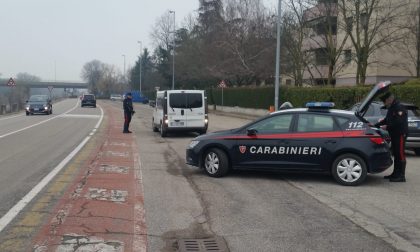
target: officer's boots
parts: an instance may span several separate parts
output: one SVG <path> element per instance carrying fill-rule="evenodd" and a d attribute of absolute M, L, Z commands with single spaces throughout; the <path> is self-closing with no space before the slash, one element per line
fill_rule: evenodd
<path fill-rule="evenodd" d="M 402 161 L 399 167 L 398 166 L 399 170 L 398 168 L 398 173 L 396 177 L 392 177 L 390 178 L 390 182 L 406 182 L 405 175 L 406 162 L 404 161 L 403 163 Z"/>

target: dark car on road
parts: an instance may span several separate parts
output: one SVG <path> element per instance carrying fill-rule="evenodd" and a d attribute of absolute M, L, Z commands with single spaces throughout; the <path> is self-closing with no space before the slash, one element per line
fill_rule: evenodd
<path fill-rule="evenodd" d="M 416 105 L 408 103 L 402 102 L 400 103 L 407 109 L 408 115 L 408 134 L 406 144 L 406 149 L 410 149 L 414 151 L 416 155 L 420 155 L 420 113 L 419 109 Z M 387 109 L 381 102 L 372 102 L 369 107 L 364 118 L 372 124 L 374 124 L 386 117 Z M 351 109 L 352 111 L 356 111 L 360 103 L 356 103 Z"/>
<path fill-rule="evenodd" d="M 26 114 L 27 116 L 35 114 L 52 114 L 53 110 L 52 109 L 52 105 L 51 100 L 48 95 L 32 95 L 26 102 Z"/>
<path fill-rule="evenodd" d="M 83 94 L 83 96 L 81 98 L 81 107 L 89 106 L 97 108 L 96 107 L 96 100 L 95 95 L 91 94 Z"/>
<path fill-rule="evenodd" d="M 270 170 L 315 172 L 332 174 L 336 181 L 343 185 L 358 185 L 364 181 L 368 173 L 376 173 L 383 172 L 392 165 L 392 161 L 389 147 L 380 131 L 369 126 L 363 117 L 371 102 L 379 95 L 389 89 L 390 82 L 384 82 L 376 85 L 369 94 L 356 112 L 332 109 L 332 103 L 308 103 L 307 108 L 289 109 L 275 112 L 239 128 L 235 129 L 212 133 L 197 137 L 191 141 L 186 151 L 186 164 L 202 168 L 210 177 L 220 177 L 225 175 L 232 169 Z"/>

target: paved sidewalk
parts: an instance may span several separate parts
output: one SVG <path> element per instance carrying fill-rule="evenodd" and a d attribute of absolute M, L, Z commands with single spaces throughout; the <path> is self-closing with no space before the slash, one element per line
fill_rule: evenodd
<path fill-rule="evenodd" d="M 143 203 L 143 194 L 137 147 L 134 134 L 122 134 L 123 119 L 120 110 L 104 103 L 103 107 L 106 116 L 100 130 L 105 133 L 100 135 L 104 137 L 98 141 L 100 147 L 90 153 L 90 159 L 80 171 L 80 173 L 71 184 L 48 219 L 33 240 L 33 248 L 35 252 L 46 251 L 84 251 L 146 251 L 146 228 Z"/>

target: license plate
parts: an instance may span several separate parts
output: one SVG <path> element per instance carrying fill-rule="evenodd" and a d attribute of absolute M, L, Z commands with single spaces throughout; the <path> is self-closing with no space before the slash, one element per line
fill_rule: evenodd
<path fill-rule="evenodd" d="M 416 122 L 409 122 L 408 125 L 409 127 L 413 127 L 417 128 L 418 127 L 418 123 Z"/>
<path fill-rule="evenodd" d="M 39 108 L 34 108 L 34 111 L 39 111 Z"/>
<path fill-rule="evenodd" d="M 170 124 L 173 126 L 184 126 L 184 122 L 174 122 Z"/>

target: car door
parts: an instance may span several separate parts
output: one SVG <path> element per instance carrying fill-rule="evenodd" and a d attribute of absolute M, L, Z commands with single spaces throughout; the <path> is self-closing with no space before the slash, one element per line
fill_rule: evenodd
<path fill-rule="evenodd" d="M 299 114 L 298 113 L 294 130 L 290 135 L 290 137 L 286 143 L 289 150 L 287 152 L 287 158 L 290 163 L 290 168 L 309 170 L 324 170 L 329 169 L 329 164 L 332 159 L 336 149 L 343 137 L 343 133 L 335 121 L 334 117 L 328 113 L 321 113 L 308 112 Z"/>
<path fill-rule="evenodd" d="M 290 131 L 294 117 L 293 113 L 282 113 L 261 120 L 249 125 L 240 132 L 240 136 L 236 138 L 237 140 L 233 148 L 234 157 L 233 166 L 241 168 L 259 168 L 278 169 L 287 166 L 288 162 L 284 155 L 287 137 Z"/>

